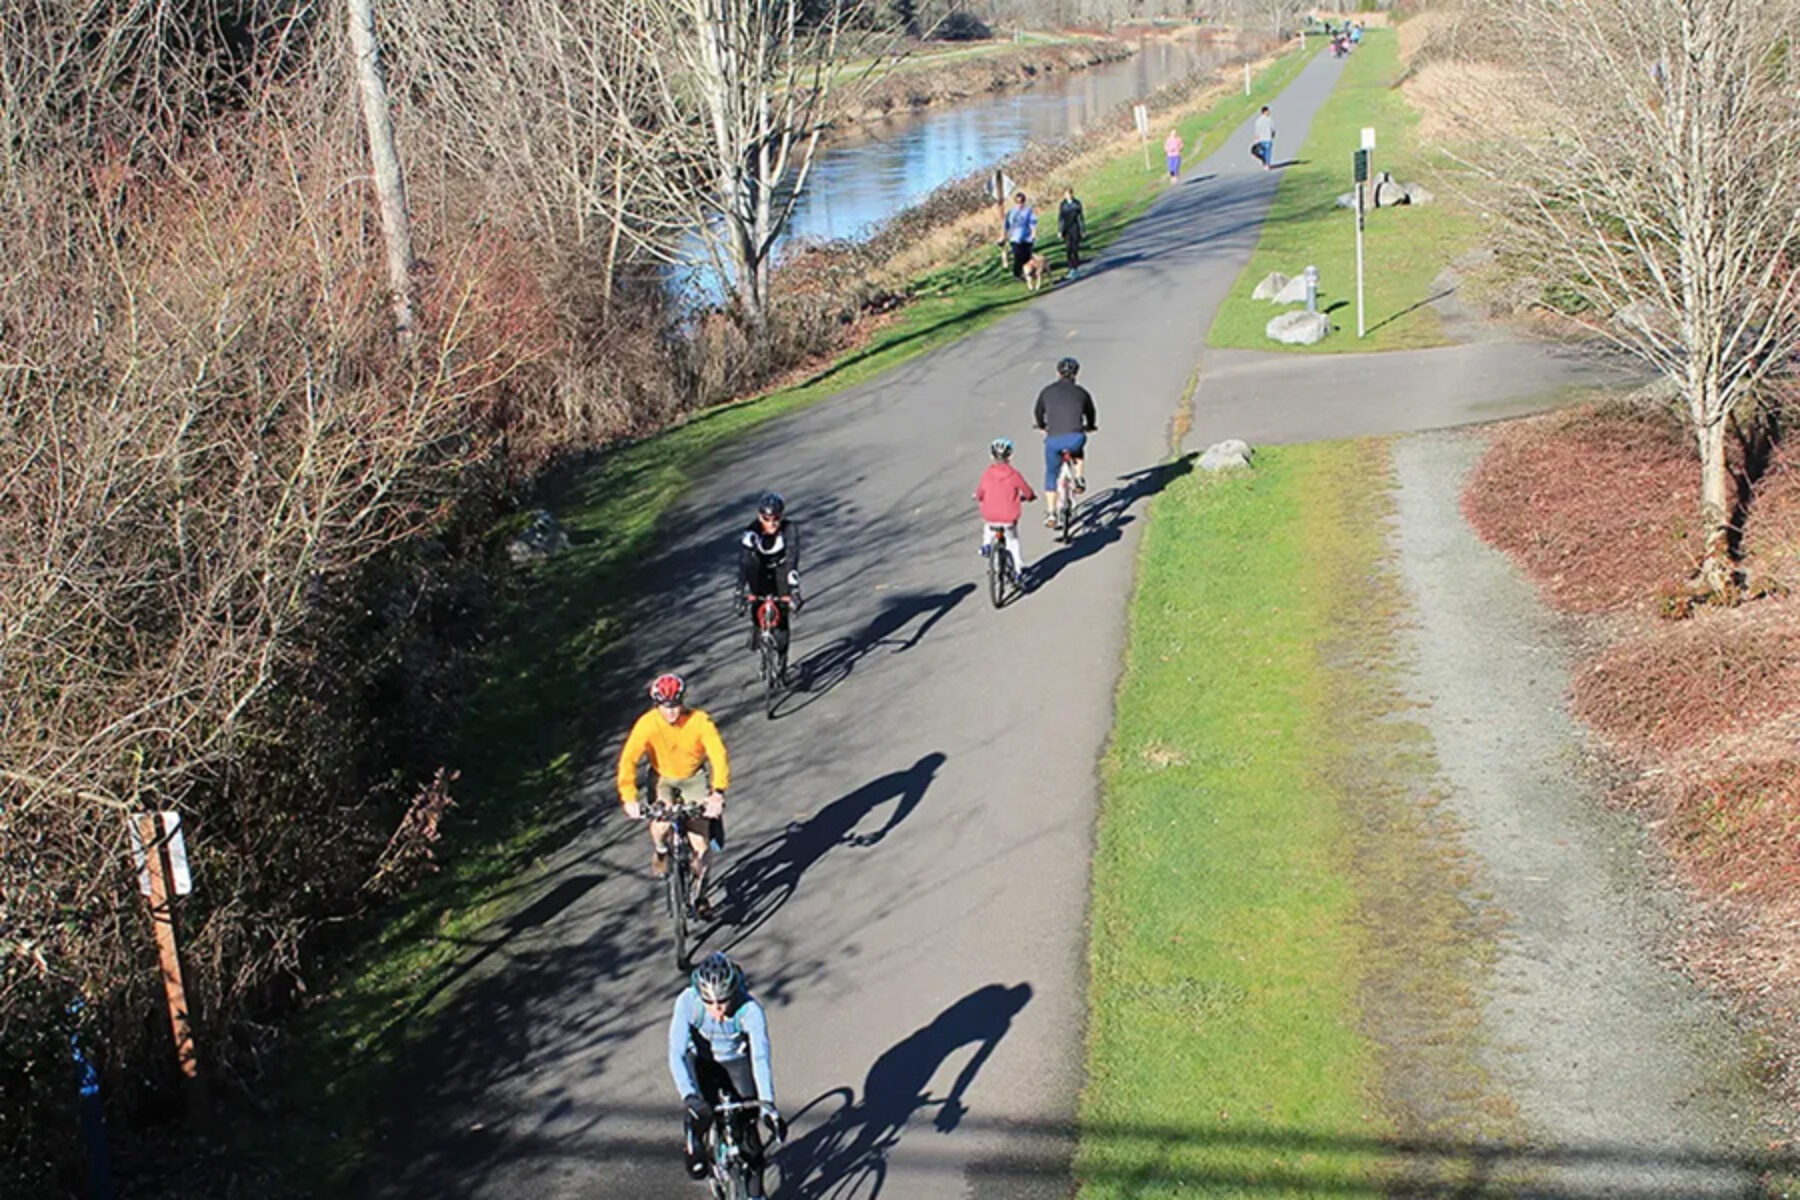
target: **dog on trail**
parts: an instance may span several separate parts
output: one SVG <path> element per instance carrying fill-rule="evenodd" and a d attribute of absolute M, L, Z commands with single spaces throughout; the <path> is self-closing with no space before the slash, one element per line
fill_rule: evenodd
<path fill-rule="evenodd" d="M 1022 267 L 1022 279 L 1029 290 L 1034 292 L 1039 289 L 1043 282 L 1047 271 L 1047 260 L 1040 254 L 1033 254 Z"/>

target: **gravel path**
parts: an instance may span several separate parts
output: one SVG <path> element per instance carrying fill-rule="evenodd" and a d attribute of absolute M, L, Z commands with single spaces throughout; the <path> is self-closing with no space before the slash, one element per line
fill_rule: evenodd
<path fill-rule="evenodd" d="M 1453 811 L 1481 868 L 1479 884 L 1504 921 L 1484 1012 L 1488 1071 L 1519 1111 L 1523 1147 L 1492 1155 L 1492 1177 L 1521 1181 L 1520 1194 L 1553 1197 L 1756 1197 L 1758 1152 L 1767 1145 L 1765 1101 L 1749 1047 L 1713 1002 L 1658 957 L 1680 917 L 1680 904 L 1654 881 L 1653 847 L 1633 818 L 1604 808 L 1595 770 L 1566 704 L 1572 651 L 1554 617 L 1504 556 L 1480 542 L 1461 517 L 1457 498 L 1486 438 L 1466 433 L 1409 437 L 1395 443 L 1397 513 L 1393 543 L 1410 605 L 1410 691 L 1433 741 Z"/>

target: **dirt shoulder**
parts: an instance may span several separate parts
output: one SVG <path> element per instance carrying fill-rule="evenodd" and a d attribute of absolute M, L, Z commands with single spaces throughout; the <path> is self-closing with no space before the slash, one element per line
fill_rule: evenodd
<path fill-rule="evenodd" d="M 1472 477 L 1463 505 L 1483 537 L 1509 554 L 1552 606 L 1574 615 L 1583 641 L 1571 678 L 1573 710 L 1617 768 L 1606 798 L 1640 824 L 1700 914 L 1673 949 L 1685 969 L 1731 1003 L 1768 1038 L 1769 1069 L 1781 1078 L 1791 1105 L 1800 1097 L 1800 856 L 1800 603 L 1792 593 L 1800 549 L 1800 472 L 1779 453 L 1753 496 L 1743 547 L 1748 601 L 1734 608 L 1689 608 L 1684 583 L 1692 567 L 1698 471 L 1680 437 L 1656 411 L 1615 403 L 1518 424 L 1501 433 Z"/>
<path fill-rule="evenodd" d="M 1410 609 L 1407 631 L 1408 691 L 1431 738 L 1445 803 L 1475 864 L 1464 895 L 1495 931 L 1482 1011 L 1482 1061 L 1494 1086 L 1516 1110 L 1510 1150 L 1494 1154 L 1493 1170 L 1556 1195 L 1749 1195 L 1770 1167 L 1769 1146 L 1781 1139 L 1780 1116 L 1760 1080 L 1756 1046 L 1722 1006 L 1668 960 L 1700 915 L 1666 882 L 1656 842 L 1636 821 L 1604 804 L 1610 778 L 1570 708 L 1569 687 L 1585 649 L 1582 629 L 1559 620 L 1505 556 L 1481 542 L 1457 509 L 1464 481 L 1486 448 L 1487 434 L 1424 435 L 1397 443 L 1394 541 Z"/>

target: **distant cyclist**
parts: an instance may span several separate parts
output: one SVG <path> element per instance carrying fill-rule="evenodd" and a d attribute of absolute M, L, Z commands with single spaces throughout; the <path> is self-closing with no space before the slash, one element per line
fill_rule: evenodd
<path fill-rule="evenodd" d="M 1081 366 L 1073 357 L 1065 357 L 1057 363 L 1058 380 L 1044 388 L 1038 396 L 1034 411 L 1034 426 L 1045 433 L 1044 449 L 1046 466 L 1043 493 L 1046 503 L 1045 526 L 1054 528 L 1056 518 L 1056 488 L 1062 452 L 1067 451 L 1073 456 L 1076 492 L 1086 491 L 1084 451 L 1088 433 L 1097 431 L 1096 410 L 1090 393 L 1075 381 Z"/>
<path fill-rule="evenodd" d="M 744 608 L 749 598 L 778 597 L 790 601 L 781 607 L 775 637 L 785 675 L 790 634 L 790 614 L 801 606 L 799 567 L 800 547 L 797 528 L 785 515 L 785 499 L 777 493 L 769 491 L 760 499 L 756 515 L 743 531 L 739 540 L 739 605 Z M 755 651 L 759 630 L 753 612 L 749 648 Z"/>
<path fill-rule="evenodd" d="M 998 531 L 1004 532 L 1008 551 L 1011 555 L 1017 580 L 1024 581 L 1025 566 L 1017 526 L 1023 503 L 1033 501 L 1037 497 L 1025 477 L 1010 463 L 1015 448 L 1010 438 L 998 437 L 990 445 L 991 462 L 982 475 L 973 496 L 978 503 L 983 524 L 982 555 L 988 554 Z"/>
<path fill-rule="evenodd" d="M 700 803 L 704 813 L 687 822 L 693 858 L 694 896 L 701 897 L 709 842 L 714 840 L 713 822 L 722 820 L 725 792 L 730 783 L 729 758 L 716 726 L 707 713 L 685 706 L 685 682 L 679 675 L 667 673 L 657 676 L 648 689 L 655 707 L 636 720 L 619 757 L 616 781 L 624 811 L 633 821 L 643 817 L 639 800 L 638 767 L 648 753 L 655 775 L 655 798 L 661 805 L 673 804 L 678 793 L 687 804 Z M 669 871 L 668 840 L 671 822 L 652 820 L 649 829 L 653 847 L 652 875 L 663 879 Z M 696 900 L 696 908 L 705 909 L 705 900 Z M 710 769 L 710 781 L 702 768 Z"/>
<path fill-rule="evenodd" d="M 778 1140 L 786 1137 L 786 1124 L 776 1108 L 767 1020 L 763 1006 L 750 994 L 743 972 L 725 953 L 713 951 L 692 970 L 689 986 L 676 998 L 668 1034 L 668 1066 L 685 1108 L 685 1148 L 687 1171 L 696 1179 L 706 1175 L 705 1131 L 711 1124 L 713 1107 L 725 1096 L 738 1101 L 759 1099 L 770 1105 L 764 1116 Z M 742 1126 L 750 1171 L 749 1196 L 763 1198 L 765 1154 L 755 1120 Z"/>

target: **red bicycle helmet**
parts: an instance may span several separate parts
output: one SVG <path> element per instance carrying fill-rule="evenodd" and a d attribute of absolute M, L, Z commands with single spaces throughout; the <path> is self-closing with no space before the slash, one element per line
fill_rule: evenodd
<path fill-rule="evenodd" d="M 680 676 L 672 673 L 667 673 L 657 676 L 649 687 L 649 696 L 656 705 L 667 705 L 680 704 L 685 696 L 685 682 Z"/>

